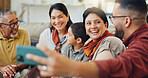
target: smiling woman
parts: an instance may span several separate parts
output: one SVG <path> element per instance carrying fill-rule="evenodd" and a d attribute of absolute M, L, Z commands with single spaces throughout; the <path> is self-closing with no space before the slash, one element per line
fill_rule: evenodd
<path fill-rule="evenodd" d="M 39 43 L 46 44 L 44 45 L 48 46 L 49 49 L 54 50 L 55 50 L 60 53 L 62 49 L 66 44 L 66 36 L 65 36 L 67 33 L 69 27 L 72 23 L 71 18 L 70 20 L 70 16 L 67 9 L 65 5 L 61 3 L 57 3 L 51 6 L 49 12 L 51 28 L 46 29 L 42 32 L 40 36 Z"/>
<path fill-rule="evenodd" d="M 50 8 L 49 11 L 50 21 L 51 27 L 44 30 L 41 34 L 39 39 L 39 43 L 43 44 L 47 46 L 48 46 L 48 48 L 55 51 L 56 52 L 61 53 L 63 50 L 65 46 L 66 48 L 67 43 L 66 41 L 66 37 L 68 30 L 68 29 L 72 23 L 71 18 L 70 20 L 70 16 L 67 9 L 65 5 L 61 3 L 55 3 L 57 4 L 53 4 Z M 39 77 L 39 75 L 36 67 L 34 67 L 34 68 L 30 70 L 26 76 L 26 78 L 34 78 Z M 33 73 L 34 75 L 31 74 Z"/>
<path fill-rule="evenodd" d="M 88 8 L 83 14 L 83 21 L 86 29 L 86 33 L 90 36 L 91 39 L 84 45 L 83 49 L 87 57 L 88 57 L 93 60 L 111 59 L 115 58 L 118 55 L 122 53 L 125 49 L 123 44 L 121 40 L 116 37 L 107 30 L 108 26 L 108 21 L 106 15 L 101 9 L 93 7 L 94 8 Z"/>

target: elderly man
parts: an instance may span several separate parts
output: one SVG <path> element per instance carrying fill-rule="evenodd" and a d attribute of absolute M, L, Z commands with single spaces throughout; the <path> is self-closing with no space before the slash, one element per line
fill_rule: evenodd
<path fill-rule="evenodd" d="M 0 71 L 3 75 L 3 77 L 14 77 L 16 72 L 21 70 L 27 67 L 26 65 L 18 65 L 16 61 L 16 46 L 19 45 L 30 45 L 30 39 L 27 31 L 22 29 L 18 29 L 19 27 L 19 21 L 15 14 L 9 10 L 7 10 L 3 9 L 5 10 L 0 10 Z"/>
<path fill-rule="evenodd" d="M 40 44 L 36 46 L 41 50 L 48 56 L 50 57 L 46 58 L 45 58 L 29 54 L 28 53 L 27 58 L 36 61 L 45 65 L 47 66 L 38 66 L 39 71 L 40 69 L 40 74 L 45 77 L 54 76 L 77 76 L 89 78 L 141 78 L 143 77 L 148 78 L 148 26 L 146 22 L 147 12 L 147 8 L 145 0 L 115 0 L 115 5 L 113 11 L 112 16 L 110 16 L 111 21 L 114 25 L 116 29 L 116 36 L 117 36 L 124 39 L 124 43 L 127 48 L 121 55 L 117 56 L 117 58 L 108 60 L 103 60 L 91 62 L 76 62 L 69 59 L 64 56 L 55 53 L 50 50 L 46 47 Z"/>

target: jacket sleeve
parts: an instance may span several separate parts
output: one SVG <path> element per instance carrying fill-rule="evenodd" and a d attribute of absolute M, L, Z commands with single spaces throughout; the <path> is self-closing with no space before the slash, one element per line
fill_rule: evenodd
<path fill-rule="evenodd" d="M 114 77 L 118 78 L 122 77 L 123 78 L 140 78 L 146 76 L 148 76 L 148 46 L 147 48 L 148 44 L 148 37 L 144 36 L 135 41 L 132 41 L 129 46 L 127 50 L 120 55 L 115 59 L 109 60 L 95 61 L 96 65 L 97 64 L 99 72 L 99 78 L 110 78 Z"/>

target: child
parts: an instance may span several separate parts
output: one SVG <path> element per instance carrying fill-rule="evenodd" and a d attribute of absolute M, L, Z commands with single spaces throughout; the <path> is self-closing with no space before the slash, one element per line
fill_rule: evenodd
<path fill-rule="evenodd" d="M 67 56 L 72 59 L 78 61 L 88 61 L 89 59 L 90 58 L 86 57 L 84 52 L 82 48 L 82 47 L 87 40 L 88 40 L 89 36 L 86 34 L 85 27 L 84 27 L 82 22 L 77 23 L 71 24 L 71 25 L 68 30 L 68 33 L 66 37 L 67 37 L 67 40 L 68 46 L 65 47 L 62 53 L 63 55 Z"/>

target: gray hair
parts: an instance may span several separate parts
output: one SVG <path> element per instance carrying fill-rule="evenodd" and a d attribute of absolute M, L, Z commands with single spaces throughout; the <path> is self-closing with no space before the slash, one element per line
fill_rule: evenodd
<path fill-rule="evenodd" d="M 1 9 L 0 12 L 0 18 L 1 18 L 6 14 L 12 14 L 13 12 L 7 9 Z"/>

